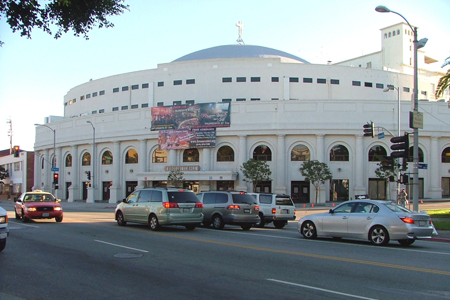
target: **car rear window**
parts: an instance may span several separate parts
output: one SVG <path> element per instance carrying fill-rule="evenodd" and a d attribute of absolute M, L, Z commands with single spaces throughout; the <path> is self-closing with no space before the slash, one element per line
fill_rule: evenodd
<path fill-rule="evenodd" d="M 256 202 L 256 201 L 253 196 L 252 196 L 248 194 L 232 194 L 233 203 L 238 203 L 255 204 Z"/>
<path fill-rule="evenodd" d="M 385 204 L 385 206 L 394 212 L 409 213 L 411 213 L 411 211 L 399 205 L 387 204 Z"/>
<path fill-rule="evenodd" d="M 176 191 L 178 192 L 168 192 L 168 194 L 169 202 L 176 203 L 195 203 L 199 202 L 199 200 L 194 192 L 182 192 Z"/>
<path fill-rule="evenodd" d="M 290 198 L 285 196 L 276 196 L 276 205 L 291 206 L 293 206 L 293 204 Z"/>

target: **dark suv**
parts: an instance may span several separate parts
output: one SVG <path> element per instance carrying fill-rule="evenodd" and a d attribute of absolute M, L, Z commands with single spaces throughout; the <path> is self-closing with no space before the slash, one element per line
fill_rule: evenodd
<path fill-rule="evenodd" d="M 193 191 L 189 190 L 174 188 L 143 188 L 135 191 L 128 196 L 122 203 L 118 204 L 115 210 L 115 218 L 119 226 L 124 226 L 128 222 L 148 224 L 151 230 L 158 230 L 161 225 L 183 225 L 189 230 L 193 230 L 196 226 L 200 225 L 203 219 L 202 204 L 198 199 Z"/>
<path fill-rule="evenodd" d="M 198 195 L 203 205 L 203 213 L 204 215 L 203 224 L 208 227 L 212 224 L 215 229 L 223 229 L 225 224 L 236 225 L 240 225 L 243 230 L 249 230 L 254 225 L 260 222 L 260 219 L 258 215 L 259 208 L 254 197 L 244 192 L 220 191 L 211 191 L 207 192 L 204 192 Z"/>

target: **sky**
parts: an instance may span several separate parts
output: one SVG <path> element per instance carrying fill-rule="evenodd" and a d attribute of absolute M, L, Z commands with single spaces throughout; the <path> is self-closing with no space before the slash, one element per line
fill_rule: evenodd
<path fill-rule="evenodd" d="M 33 151 L 35 138 L 35 124 L 43 124 L 46 116 L 64 116 L 64 97 L 70 89 L 88 81 L 123 73 L 156 68 L 159 63 L 168 63 L 182 56 L 200 50 L 221 45 L 235 44 L 239 33 L 236 24 L 241 20 L 243 24 L 242 37 L 245 44 L 262 46 L 277 49 L 300 57 L 314 64 L 325 64 L 329 61 L 337 62 L 382 50 L 380 29 L 404 21 L 401 17 L 393 13 L 379 13 L 374 10 L 376 6 L 383 5 L 403 15 L 413 26 L 417 26 L 419 39 L 426 37 L 428 41 L 424 49 L 427 55 L 439 60 L 435 68 L 446 72 L 448 68 L 440 69 L 441 65 L 450 54 L 450 0 L 323 0 L 319 1 L 291 0 L 163 0 L 124 0 L 131 8 L 123 14 L 108 18 L 115 24 L 114 28 L 94 28 L 89 34 L 89 40 L 75 36 L 70 31 L 57 40 L 38 29 L 33 30 L 31 40 L 20 36 L 19 32 L 13 33 L 2 15 L 0 21 L 0 40 L 5 43 L 0 49 L 0 150 L 10 149 L 10 121 L 12 125 L 12 146 L 19 145 L 22 150 Z"/>

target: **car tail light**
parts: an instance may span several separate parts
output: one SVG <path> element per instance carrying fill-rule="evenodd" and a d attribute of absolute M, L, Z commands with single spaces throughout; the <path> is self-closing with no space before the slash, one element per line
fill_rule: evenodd
<path fill-rule="evenodd" d="M 238 205 L 237 205 L 233 204 L 235 205 L 230 205 L 226 208 L 229 210 L 240 210 L 240 206 Z"/>
<path fill-rule="evenodd" d="M 276 208 L 272 208 L 272 214 L 276 214 Z"/>
<path fill-rule="evenodd" d="M 168 202 L 163 202 L 163 206 L 166 208 L 179 208 L 178 203 Z"/>
<path fill-rule="evenodd" d="M 405 218 L 399 218 L 404 222 L 410 224 L 414 224 L 414 219 L 407 217 L 403 217 Z"/>
<path fill-rule="evenodd" d="M 198 202 L 195 204 L 195 208 L 203 208 L 203 204 L 200 202 Z"/>
<path fill-rule="evenodd" d="M 259 206 L 256 206 L 255 205 L 254 210 L 258 211 L 260 209 Z"/>

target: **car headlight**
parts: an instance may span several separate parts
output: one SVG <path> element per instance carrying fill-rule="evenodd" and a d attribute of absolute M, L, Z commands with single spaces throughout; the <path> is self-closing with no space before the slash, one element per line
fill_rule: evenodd
<path fill-rule="evenodd" d="M 32 211 L 36 211 L 36 208 L 34 207 L 26 207 L 26 211 L 31 212 Z"/>
<path fill-rule="evenodd" d="M 54 210 L 57 211 L 62 211 L 62 207 L 54 207 Z"/>
<path fill-rule="evenodd" d="M 8 216 L 0 216 L 0 224 L 8 223 Z"/>

